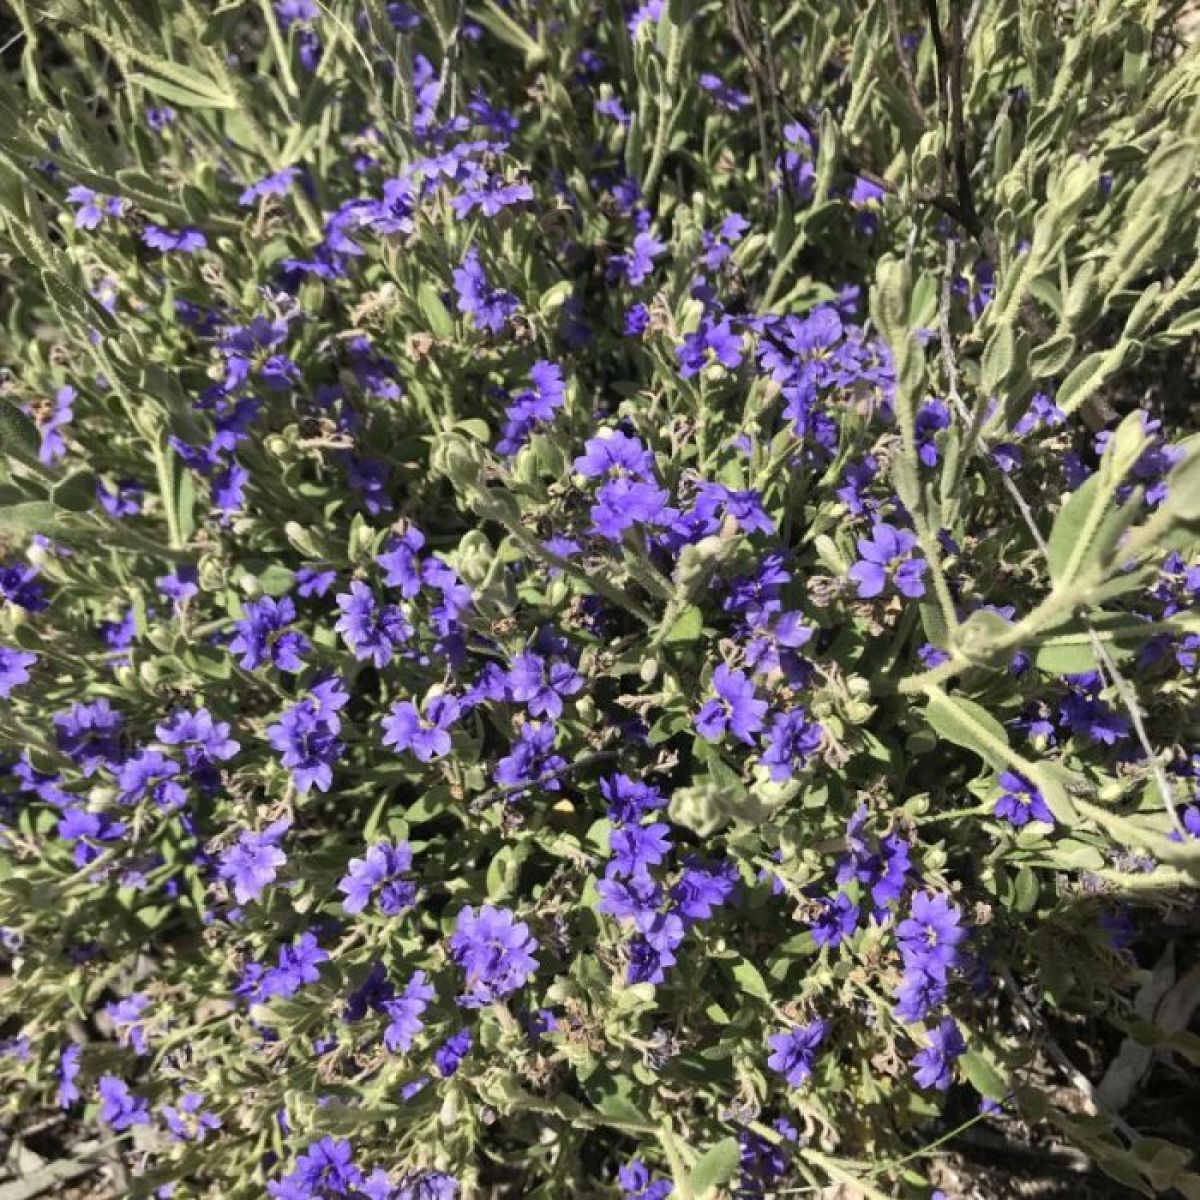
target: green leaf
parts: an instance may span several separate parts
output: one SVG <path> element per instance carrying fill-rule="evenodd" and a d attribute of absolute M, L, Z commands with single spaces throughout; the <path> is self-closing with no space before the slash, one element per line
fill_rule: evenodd
<path fill-rule="evenodd" d="M 1057 374 L 1064 369 L 1074 353 L 1076 348 L 1075 338 L 1071 334 L 1063 333 L 1054 336 L 1031 351 L 1029 357 L 1030 374 L 1035 378 Z"/>
<path fill-rule="evenodd" d="M 754 964 L 745 959 L 734 965 L 732 969 L 733 977 L 744 993 L 767 1003 L 772 1003 L 773 998 L 762 975 Z"/>
<path fill-rule="evenodd" d="M 156 96 L 187 108 L 213 108 L 226 109 L 234 107 L 235 102 L 227 97 L 220 97 L 183 87 L 164 79 L 148 74 L 132 74 L 130 80 Z"/>
<path fill-rule="evenodd" d="M 36 425 L 31 418 L 15 405 L 6 399 L 0 398 L 0 453 L 12 456 L 22 460 L 37 459 L 40 451 L 41 437 Z"/>
<path fill-rule="evenodd" d="M 1009 766 L 1008 739 L 1003 726 L 985 709 L 975 702 L 960 696 L 949 696 L 935 689 L 929 693 L 929 702 L 925 711 L 926 719 L 937 734 L 949 741 L 972 750 L 987 762 L 999 769 Z"/>
<path fill-rule="evenodd" d="M 657 1126 L 639 1110 L 635 1104 L 625 1096 L 618 1093 L 613 1093 L 606 1096 L 596 1104 L 596 1110 L 606 1124 L 629 1132 L 657 1132 Z"/>
<path fill-rule="evenodd" d="M 995 1101 L 1003 1101 L 1010 1091 L 1003 1075 L 981 1051 L 966 1051 L 959 1060 L 959 1064 L 968 1080 L 982 1096 Z"/>
<path fill-rule="evenodd" d="M 92 472 L 84 468 L 73 472 L 55 484 L 51 492 L 51 499 L 57 507 L 74 512 L 86 512 L 95 501 L 96 479 Z"/>
<path fill-rule="evenodd" d="M 740 1148 L 736 1137 L 727 1137 L 706 1150 L 696 1162 L 688 1177 L 691 1194 L 700 1200 L 731 1179 L 737 1170 L 740 1162 Z"/>
<path fill-rule="evenodd" d="M 454 333 L 454 320 L 443 302 L 438 288 L 428 279 L 420 284 L 418 291 L 418 306 L 431 331 L 439 338 L 451 338 Z"/>
<path fill-rule="evenodd" d="M 1075 492 L 1070 495 L 1054 522 L 1048 542 L 1048 563 L 1051 576 L 1057 586 L 1066 586 L 1090 567 L 1108 560 L 1119 538 L 1137 514 L 1137 506 L 1131 503 L 1119 507 L 1111 503 L 1111 490 L 1100 472 L 1091 477 Z"/>
<path fill-rule="evenodd" d="M 56 528 L 59 513 L 55 505 L 49 501 L 31 501 L 0 509 L 0 529 L 10 529 L 22 532 L 51 532 Z"/>
<path fill-rule="evenodd" d="M 703 617 L 700 609 L 693 605 L 687 605 L 673 623 L 663 639 L 666 644 L 683 644 L 695 642 L 700 638 L 703 627 Z"/>

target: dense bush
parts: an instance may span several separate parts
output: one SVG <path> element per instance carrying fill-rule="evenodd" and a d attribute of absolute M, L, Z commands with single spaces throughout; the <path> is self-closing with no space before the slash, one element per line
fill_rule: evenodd
<path fill-rule="evenodd" d="M 93 1156 L 131 1197 L 786 1197 L 841 1184 L 848 1196 L 929 1196 L 940 1148 L 977 1123 L 1073 1143 L 1128 1188 L 1200 1193 L 1175 1125 L 1135 1129 L 1087 1079 L 1127 1036 L 1177 1064 L 1200 1061 L 1200 1038 L 1131 1006 L 1171 914 L 1189 911 L 1200 866 L 1195 720 L 1200 639 L 1200 456 L 1186 436 L 1195 371 L 1200 57 L 1176 39 L 1176 6 L 1128 2 L 769 3 L 306 0 L 16 0 L 0 95 L 0 194 L 7 259 L 0 352 L 0 902 L 5 1108 L 14 1135 L 60 1111 L 58 1152 L 82 1170 Z"/>

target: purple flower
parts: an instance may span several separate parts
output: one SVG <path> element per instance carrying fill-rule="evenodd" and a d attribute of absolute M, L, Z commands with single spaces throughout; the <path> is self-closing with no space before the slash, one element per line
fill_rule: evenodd
<path fill-rule="evenodd" d="M 914 421 L 915 437 L 919 460 L 926 467 L 936 467 L 938 460 L 938 448 L 935 440 L 936 434 L 950 426 L 950 413 L 945 404 L 937 400 L 933 400 L 922 406 L 917 413 Z"/>
<path fill-rule="evenodd" d="M 298 1156 L 293 1170 L 280 1181 L 268 1181 L 267 1188 L 269 1195 L 279 1200 L 323 1200 L 352 1195 L 361 1188 L 363 1177 L 360 1170 L 353 1164 L 353 1154 L 350 1142 L 327 1136 L 308 1147 L 307 1151 Z"/>
<path fill-rule="evenodd" d="M 916 967 L 939 978 L 945 978 L 947 973 L 956 963 L 959 955 L 958 946 L 966 936 L 966 931 L 960 926 L 960 912 L 944 894 L 920 892 L 913 896 L 909 918 L 900 923 L 897 929 L 897 938 L 906 968 Z"/>
<path fill-rule="evenodd" d="M 1006 820 L 1015 827 L 1020 828 L 1032 820 L 1040 821 L 1050 825 L 1054 825 L 1054 818 L 1040 790 L 1018 773 L 1004 770 L 999 777 L 999 783 L 1003 791 L 995 806 L 995 815 Z"/>
<path fill-rule="evenodd" d="M 42 586 L 38 579 L 39 571 L 36 566 L 29 564 L 9 565 L 0 561 L 0 597 L 12 604 L 31 612 L 41 612 L 49 606 Z"/>
<path fill-rule="evenodd" d="M 952 1019 L 947 1016 L 929 1033 L 930 1045 L 916 1054 L 913 1059 L 916 1083 L 923 1088 L 935 1088 L 942 1091 L 947 1090 L 953 1081 L 953 1063 L 966 1051 L 966 1044 L 958 1027 Z"/>
<path fill-rule="evenodd" d="M 569 663 L 559 660 L 549 662 L 534 652 L 528 651 L 515 655 L 509 673 L 509 682 L 512 699 L 520 703 L 526 703 L 531 716 L 547 716 L 553 720 L 563 713 L 563 697 L 578 693 L 584 686 L 584 679 Z"/>
<path fill-rule="evenodd" d="M 618 1181 L 624 1193 L 623 1200 L 665 1200 L 673 1193 L 673 1186 L 669 1180 L 662 1179 L 654 1180 L 649 1170 L 641 1160 L 635 1159 L 620 1168 L 618 1174 Z"/>
<path fill-rule="evenodd" d="M 393 537 L 389 543 L 387 550 L 376 558 L 377 564 L 385 569 L 384 582 L 386 586 L 398 589 L 403 597 L 411 599 L 421 591 L 422 579 L 420 552 L 425 544 L 425 537 L 416 526 L 408 525 L 400 537 Z"/>
<path fill-rule="evenodd" d="M 222 1122 L 216 1114 L 203 1108 L 204 1097 L 197 1092 L 185 1091 L 176 1105 L 162 1105 L 160 1111 L 174 1140 L 189 1142 L 203 1142 L 209 1132 L 221 1128 Z"/>
<path fill-rule="evenodd" d="M 298 595 L 304 598 L 325 596 L 336 581 L 337 575 L 335 570 L 323 567 L 318 564 L 308 564 L 299 568 L 295 573 L 295 584 Z"/>
<path fill-rule="evenodd" d="M 120 1132 L 138 1125 L 148 1125 L 150 1121 L 148 1105 L 145 1100 L 134 1095 L 123 1081 L 113 1075 L 102 1075 L 98 1081 L 98 1091 L 101 1104 L 99 1118 L 115 1132 Z"/>
<path fill-rule="evenodd" d="M 262 1002 L 274 997 L 289 998 L 295 995 L 304 984 L 317 982 L 320 974 L 318 968 L 321 963 L 328 961 L 329 956 L 320 946 L 316 936 L 311 932 L 305 932 L 298 937 L 293 944 L 280 946 L 277 966 L 264 972 L 258 985 L 255 1001 Z"/>
<path fill-rule="evenodd" d="M 403 1176 L 392 1200 L 456 1200 L 459 1189 L 458 1182 L 451 1176 L 443 1172 L 431 1170 L 423 1170 Z"/>
<path fill-rule="evenodd" d="M 268 742 L 282 755 L 282 764 L 291 772 L 293 783 L 302 794 L 314 787 L 323 792 L 328 791 L 332 783 L 332 765 L 342 754 L 344 746 L 337 736 L 342 726 L 337 712 L 350 700 L 340 680 L 333 677 L 315 685 L 310 696 L 299 701 L 284 711 L 277 723 L 267 729 Z"/>
<path fill-rule="evenodd" d="M 763 719 L 768 707 L 767 702 L 756 699 L 754 684 L 744 672 L 732 670 L 724 664 L 719 664 L 715 670 L 712 681 L 717 697 L 706 702 L 697 714 L 695 725 L 697 732 L 708 741 L 720 741 L 728 730 L 747 744 L 752 744 L 753 734 L 763 729 Z"/>
<path fill-rule="evenodd" d="M 336 601 L 342 614 L 335 626 L 358 661 L 370 661 L 378 669 L 385 667 L 394 655 L 396 647 L 412 638 L 413 630 L 402 610 L 396 605 L 378 603 L 374 594 L 367 584 L 357 580 L 350 583 L 350 592 L 336 595 Z"/>
<path fill-rule="evenodd" d="M 242 669 L 253 670 L 268 662 L 281 670 L 293 673 L 301 671 L 304 665 L 303 658 L 311 649 L 308 639 L 301 633 L 288 627 L 296 616 L 295 604 L 290 597 L 284 596 L 277 600 L 271 597 L 248 601 L 243 604 L 243 617 L 235 625 L 235 635 L 229 645 L 230 652 L 241 655 L 239 662 Z"/>
<path fill-rule="evenodd" d="M 469 1029 L 463 1028 L 446 1040 L 434 1053 L 434 1063 L 442 1078 L 448 1078 L 455 1074 L 472 1047 L 472 1038 Z"/>
<path fill-rule="evenodd" d="M 823 899 L 821 912 L 812 923 L 813 940 L 819 946 L 836 947 L 846 938 L 852 935 L 857 927 L 860 913 L 859 907 L 843 892 L 839 892 L 835 897 Z"/>
<path fill-rule="evenodd" d="M 462 714 L 462 702 L 451 695 L 440 694 L 432 697 L 425 703 L 423 714 L 412 701 L 395 702 L 382 723 L 384 733 L 383 744 L 398 751 L 409 750 L 423 763 L 445 756 L 451 748 L 450 730 Z"/>
<path fill-rule="evenodd" d="M 64 456 L 67 451 L 66 443 L 60 430 L 68 426 L 73 418 L 73 404 L 77 397 L 76 389 L 70 385 L 65 385 L 56 391 L 53 409 L 39 423 L 39 431 L 41 435 L 41 444 L 39 450 L 39 460 L 46 464 L 55 462 Z"/>
<path fill-rule="evenodd" d="M 139 515 L 141 511 L 141 499 L 145 491 L 144 487 L 134 479 L 124 478 L 116 482 L 115 491 L 110 491 L 107 484 L 101 480 L 97 480 L 96 491 L 97 499 L 106 513 L 115 519 L 121 519 L 125 517 Z"/>
<path fill-rule="evenodd" d="M 159 577 L 155 580 L 161 594 L 172 603 L 176 610 L 199 592 L 197 567 L 181 566 L 174 573 Z"/>
<path fill-rule="evenodd" d="M 501 439 L 497 445 L 497 452 L 504 455 L 514 455 L 528 440 L 537 427 L 552 420 L 565 401 L 565 386 L 561 366 L 545 360 L 538 360 L 530 369 L 531 387 L 519 393 L 506 410 L 506 423 Z"/>
<path fill-rule="evenodd" d="M 53 722 L 56 727 L 58 748 L 78 765 L 85 775 L 90 776 L 103 765 L 116 764 L 122 757 L 119 742 L 119 735 L 123 721 L 121 714 L 112 709 L 108 701 L 102 698 L 91 703 L 75 702 L 68 711 L 54 714 Z"/>
<path fill-rule="evenodd" d="M 648 277 L 654 268 L 654 260 L 666 249 L 665 245 L 646 230 L 637 234 L 631 248 L 628 252 L 615 256 L 610 262 L 609 278 L 611 282 L 624 276 L 633 286 L 640 286 Z"/>
<path fill-rule="evenodd" d="M 37 655 L 12 647 L 0 645 L 0 699 L 7 699 L 11 696 L 13 689 L 27 683 L 30 678 L 29 669 L 37 660 Z"/>
<path fill-rule="evenodd" d="M 747 533 L 758 531 L 771 535 L 775 533 L 774 523 L 761 506 L 761 495 L 755 490 L 735 491 L 721 484 L 709 482 L 702 485 L 696 499 L 694 516 L 706 525 L 706 532 L 718 533 L 723 519 L 732 521 L 738 529 Z"/>
<path fill-rule="evenodd" d="M 57 827 L 57 833 L 63 840 L 77 842 L 73 854 L 73 859 L 77 866 L 83 866 L 95 860 L 100 852 L 92 843 L 121 840 L 127 830 L 126 824 L 111 818 L 108 814 L 88 811 L 77 805 L 71 805 L 64 809 Z"/>
<path fill-rule="evenodd" d="M 147 108 L 145 114 L 147 126 L 152 132 L 160 134 L 166 130 L 174 121 L 176 117 L 176 111 L 168 106 L 156 107 L 152 106 Z"/>
<path fill-rule="evenodd" d="M 635 780 L 624 774 L 617 774 L 600 780 L 600 791 L 608 807 L 608 813 L 611 820 L 618 823 L 635 823 L 650 812 L 666 807 L 667 800 L 658 789 L 647 783 Z"/>
<path fill-rule="evenodd" d="M 470 906 L 461 910 L 449 944 L 451 955 L 466 977 L 466 991 L 458 1002 L 465 1007 L 482 1007 L 515 991 L 524 985 L 537 969 L 537 962 L 532 955 L 538 947 L 525 922 L 518 922 L 511 910 L 485 905 L 477 913 Z"/>
<path fill-rule="evenodd" d="M 429 1003 L 436 999 L 436 991 L 429 983 L 425 972 L 418 970 L 413 973 L 403 992 L 395 999 L 384 1001 L 381 1007 L 389 1022 L 383 1037 L 384 1043 L 388 1050 L 394 1053 L 406 1053 L 411 1047 L 414 1040 L 424 1027 L 422 1016 Z"/>
<path fill-rule="evenodd" d="M 146 245 L 163 253 L 177 252 L 184 253 L 194 253 L 205 248 L 208 240 L 199 230 L 189 227 L 176 231 L 169 230 L 154 224 L 148 224 L 142 234 L 142 240 Z"/>
<path fill-rule="evenodd" d="M 194 712 L 178 711 L 156 726 L 156 738 L 165 745 L 181 746 L 189 775 L 201 786 L 211 791 L 219 785 L 220 779 L 216 764 L 232 759 L 241 747 L 231 736 L 228 722 L 215 722 L 207 709 L 201 707 Z"/>
<path fill-rule="evenodd" d="M 707 315 L 696 332 L 686 335 L 677 350 L 681 378 L 689 378 L 699 373 L 714 361 L 729 370 L 737 369 L 742 360 L 742 336 L 733 332 L 729 317 L 714 323 Z"/>
<path fill-rule="evenodd" d="M 718 76 L 710 73 L 704 73 L 699 76 L 698 82 L 701 88 L 712 96 L 717 103 L 729 111 L 737 111 L 748 106 L 752 102 L 749 94 L 724 83 Z"/>
<path fill-rule="evenodd" d="M 896 528 L 883 522 L 875 522 L 870 538 L 859 538 L 857 545 L 862 559 L 851 567 L 849 574 L 856 584 L 860 598 L 872 598 L 881 594 L 891 577 L 897 591 L 908 598 L 920 598 L 926 593 L 923 578 L 927 563 L 921 558 L 908 557 L 917 545 L 917 539 L 910 531 Z"/>
<path fill-rule="evenodd" d="M 275 173 L 268 175 L 245 188 L 239 196 L 239 204 L 244 207 L 253 205 L 256 200 L 268 196 L 281 197 L 287 195 L 300 173 L 296 166 L 288 166 Z"/>
<path fill-rule="evenodd" d="M 503 787 L 514 787 L 520 784 L 536 784 L 547 791 L 558 791 L 562 787 L 557 778 L 544 777 L 567 766 L 566 759 L 552 753 L 556 738 L 555 726 L 551 723 L 527 722 L 520 727 L 517 741 L 511 746 L 509 754 L 498 761 L 494 774 L 495 783 Z"/>
<path fill-rule="evenodd" d="M 76 185 L 69 189 L 67 196 L 68 201 L 77 206 L 74 223 L 77 228 L 91 231 L 99 227 L 105 217 L 119 218 L 124 213 L 124 201 L 117 197 L 100 194 L 83 185 Z"/>
<path fill-rule="evenodd" d="M 611 541 L 620 541 L 624 532 L 638 524 L 660 526 L 668 523 L 674 514 L 673 510 L 667 507 L 668 494 L 656 484 L 622 477 L 603 484 L 597 493 L 596 502 L 590 511 L 593 532 Z"/>
<path fill-rule="evenodd" d="M 931 1011 L 941 1006 L 946 1000 L 948 986 L 945 979 L 936 977 L 919 968 L 913 967 L 904 973 L 896 993 L 895 1015 L 901 1020 L 910 1024 L 923 1021 Z"/>
<path fill-rule="evenodd" d="M 632 825 L 610 831 L 609 840 L 612 857 L 610 867 L 613 873 L 632 877 L 649 878 L 649 867 L 661 864 L 671 848 L 668 826 L 659 821 L 648 826 Z"/>
<path fill-rule="evenodd" d="M 715 909 L 731 901 L 738 891 L 740 876 L 733 862 L 725 862 L 713 868 L 704 865 L 696 855 L 687 856 L 679 878 L 671 889 L 671 896 L 681 916 L 690 922 L 710 919 Z"/>
<path fill-rule="evenodd" d="M 824 736 L 824 730 L 820 724 L 810 721 L 802 708 L 775 715 L 764 737 L 766 748 L 760 759 L 774 782 L 783 783 L 793 778 L 820 749 Z"/>
<path fill-rule="evenodd" d="M 412 867 L 412 853 L 410 845 L 405 841 L 395 845 L 383 840 L 368 847 L 364 858 L 350 859 L 347 873 L 337 885 L 344 895 L 343 906 L 346 912 L 356 914 L 362 912 L 375 897 L 381 912 L 388 916 L 397 916 L 414 905 L 417 893 L 417 886 L 403 877 Z"/>
<path fill-rule="evenodd" d="M 511 292 L 490 287 L 476 250 L 472 247 L 465 255 L 460 266 L 452 271 L 459 312 L 472 317 L 475 327 L 496 334 L 502 330 L 510 317 L 518 310 L 518 300 Z"/>
<path fill-rule="evenodd" d="M 81 1047 L 76 1044 L 70 1044 L 62 1050 L 56 1072 L 59 1083 L 56 1094 L 56 1103 L 62 1109 L 67 1109 L 80 1099 L 81 1094 L 76 1084 L 80 1069 Z"/>
<path fill-rule="evenodd" d="M 599 478 L 612 479 L 626 477 L 648 480 L 654 473 L 654 456 L 638 438 L 628 436 L 619 430 L 613 430 L 609 436 L 591 438 L 585 443 L 584 454 L 574 459 L 573 468 L 576 473 L 588 478 Z"/>
<path fill-rule="evenodd" d="M 232 884 L 237 902 L 243 904 L 257 899 L 265 887 L 274 882 L 277 871 L 287 860 L 279 845 L 290 824 L 286 819 L 272 823 L 263 832 L 243 831 L 236 844 L 222 855 L 218 867 L 218 875 Z"/>
<path fill-rule="evenodd" d="M 817 1020 L 807 1025 L 798 1027 L 768 1037 L 768 1044 L 773 1052 L 766 1062 L 770 1068 L 784 1077 L 789 1087 L 800 1087 L 811 1075 L 816 1052 L 826 1033 L 828 1023 L 823 1020 Z"/>
<path fill-rule="evenodd" d="M 179 764 L 165 757 L 160 751 L 150 749 L 141 751 L 126 760 L 120 767 L 117 774 L 119 790 L 117 799 L 122 804 L 133 805 L 148 797 L 159 807 L 168 811 L 180 808 L 186 803 L 186 792 L 176 779 L 181 772 Z"/>

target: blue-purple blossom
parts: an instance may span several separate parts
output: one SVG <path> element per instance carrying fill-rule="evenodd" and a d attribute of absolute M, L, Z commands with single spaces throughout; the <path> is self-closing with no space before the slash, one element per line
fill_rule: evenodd
<path fill-rule="evenodd" d="M 170 230 L 154 224 L 148 224 L 143 232 L 142 239 L 146 245 L 163 253 L 194 253 L 207 247 L 207 240 L 203 233 L 196 229 L 188 227 L 178 230 Z"/>
<path fill-rule="evenodd" d="M 860 538 L 857 542 L 860 560 L 852 565 L 849 574 L 862 598 L 872 598 L 881 594 L 890 580 L 900 594 L 913 599 L 923 597 L 926 589 L 923 578 L 927 565 L 924 559 L 910 556 L 917 546 L 917 539 L 910 531 L 880 522 L 875 522 L 869 538 Z"/>
<path fill-rule="evenodd" d="M 673 1187 L 670 1181 L 665 1179 L 655 1179 L 643 1161 L 634 1159 L 620 1168 L 618 1172 L 618 1182 L 623 1190 L 623 1200 L 664 1200 L 672 1195 Z"/>
<path fill-rule="evenodd" d="M 119 218 L 124 214 L 125 202 L 118 197 L 100 194 L 88 187 L 76 184 L 67 191 L 67 200 L 77 206 L 74 221 L 75 227 L 90 231 L 97 229 L 106 217 Z"/>
<path fill-rule="evenodd" d="M 473 1040 L 469 1029 L 463 1028 L 446 1040 L 434 1053 L 434 1064 L 442 1078 L 448 1078 L 455 1074 L 472 1048 Z"/>
<path fill-rule="evenodd" d="M 97 1086 L 100 1103 L 99 1118 L 115 1132 L 122 1132 L 134 1126 L 150 1124 L 150 1117 L 147 1101 L 133 1094 L 126 1083 L 114 1076 L 105 1074 L 99 1078 Z"/>
<path fill-rule="evenodd" d="M 552 421 L 565 402 L 565 386 L 562 369 L 558 364 L 544 360 L 537 360 L 530 369 L 530 387 L 518 393 L 506 410 L 504 431 L 497 445 L 497 452 L 503 455 L 513 455 L 524 445 L 539 426 Z"/>
<path fill-rule="evenodd" d="M 425 972 L 418 970 L 413 973 L 403 991 L 396 998 L 382 1002 L 381 1009 L 389 1020 L 383 1039 L 388 1050 L 394 1053 L 407 1053 L 424 1026 L 422 1016 L 429 1003 L 436 999 L 436 991 L 429 983 Z"/>
<path fill-rule="evenodd" d="M 1006 820 L 1015 827 L 1019 828 L 1034 820 L 1054 825 L 1054 818 L 1040 790 L 1018 773 L 1006 770 L 998 777 L 1002 793 L 995 806 L 995 815 Z"/>
<path fill-rule="evenodd" d="M 958 960 L 960 944 L 966 936 L 966 930 L 961 927 L 959 910 L 941 893 L 917 892 L 912 899 L 910 914 L 897 928 L 897 939 L 906 967 L 917 967 L 929 974 L 943 979 Z"/>
<path fill-rule="evenodd" d="M 265 664 L 271 664 L 283 671 L 294 673 L 303 669 L 305 656 L 311 649 L 308 638 L 290 626 L 296 617 L 295 605 L 289 596 L 278 598 L 265 597 L 243 603 L 243 617 L 235 623 L 235 635 L 229 645 L 231 652 L 240 656 L 239 665 L 247 670 L 253 670 Z"/>
<path fill-rule="evenodd" d="M 332 783 L 332 766 L 341 756 L 344 746 L 337 736 L 342 728 L 338 712 L 350 699 L 339 678 L 331 678 L 314 685 L 311 695 L 302 699 L 284 711 L 278 722 L 267 729 L 269 745 L 281 753 L 282 765 L 289 770 L 296 788 L 303 794 L 315 787 L 318 791 L 328 791 Z"/>
<path fill-rule="evenodd" d="M 370 662 L 378 669 L 390 662 L 397 648 L 412 637 L 413 629 L 402 609 L 396 605 L 379 602 L 369 585 L 357 580 L 350 583 L 350 592 L 336 595 L 336 601 L 342 614 L 334 627 L 340 633 L 357 660 Z"/>
<path fill-rule="evenodd" d="M 771 1036 L 767 1040 L 772 1053 L 767 1060 L 767 1066 L 784 1077 L 789 1087 L 795 1088 L 801 1086 L 811 1075 L 817 1051 L 827 1031 L 827 1021 L 818 1020 Z"/>
<path fill-rule="evenodd" d="M 531 650 L 514 656 L 509 672 L 510 695 L 514 701 L 526 704 L 531 716 L 556 719 L 563 713 L 563 698 L 578 693 L 584 686 L 584 678 L 568 663 L 561 660 L 548 661 Z"/>
<path fill-rule="evenodd" d="M 716 697 L 707 701 L 696 716 L 695 725 L 697 732 L 708 741 L 720 741 L 728 730 L 746 744 L 752 744 L 754 734 L 762 730 L 768 705 L 756 697 L 754 684 L 744 672 L 733 670 L 724 664 L 719 664 L 713 674 L 712 682 Z"/>
<path fill-rule="evenodd" d="M 919 1086 L 944 1091 L 948 1089 L 953 1081 L 953 1063 L 966 1051 L 966 1044 L 957 1025 L 950 1017 L 942 1019 L 929 1034 L 930 1044 L 913 1057 L 914 1077 Z"/>
<path fill-rule="evenodd" d="M 278 869 L 286 863 L 287 857 L 278 845 L 291 824 L 284 819 L 273 823 L 261 832 L 243 831 L 235 844 L 221 856 L 218 866 L 218 874 L 232 885 L 237 903 L 242 904 L 258 899 L 264 889 L 275 880 Z"/>
<path fill-rule="evenodd" d="M 422 710 L 413 701 L 396 701 L 382 723 L 384 745 L 397 751 L 410 750 L 422 763 L 446 756 L 451 747 L 450 731 L 458 720 L 463 710 L 461 701 L 452 695 L 438 694 L 425 701 Z"/>
<path fill-rule="evenodd" d="M 204 1098 L 199 1092 L 185 1091 L 175 1105 L 163 1104 L 159 1110 L 174 1140 L 186 1142 L 203 1142 L 209 1133 L 222 1127 L 222 1122 L 216 1114 L 204 1108 Z"/>
<path fill-rule="evenodd" d="M 381 841 L 369 846 L 364 857 L 351 859 L 346 874 L 337 885 L 343 894 L 343 908 L 349 913 L 358 914 L 374 901 L 385 916 L 397 916 L 413 906 L 417 893 L 416 885 L 405 877 L 412 867 L 412 850 L 407 842 L 394 843 Z"/>
<path fill-rule="evenodd" d="M 465 1007 L 482 1007 L 504 997 L 523 986 L 536 970 L 538 964 L 533 955 L 538 946 L 525 923 L 518 921 L 510 910 L 485 904 L 477 911 L 469 906 L 460 911 L 449 944 L 451 956 L 464 973 L 466 989 L 458 1002 Z"/>
<path fill-rule="evenodd" d="M 476 250 L 472 248 L 467 251 L 460 266 L 454 269 L 453 278 L 459 312 L 472 318 L 476 327 L 495 334 L 499 333 L 518 308 L 517 298 L 510 292 L 490 286 Z"/>
<path fill-rule="evenodd" d="M 629 251 L 614 257 L 610 262 L 610 279 L 614 280 L 623 277 L 634 286 L 640 286 L 652 272 L 655 260 L 667 247 L 647 230 L 637 234 Z"/>
<path fill-rule="evenodd" d="M 774 782 L 786 782 L 794 777 L 821 748 L 824 738 L 824 731 L 821 725 L 810 720 L 803 709 L 794 709 L 786 713 L 777 714 L 763 736 L 765 748 L 760 761 Z"/>
<path fill-rule="evenodd" d="M 29 669 L 37 660 L 36 654 L 13 647 L 0 645 L 0 699 L 8 699 L 12 694 L 13 689 L 28 683 L 30 679 Z"/>

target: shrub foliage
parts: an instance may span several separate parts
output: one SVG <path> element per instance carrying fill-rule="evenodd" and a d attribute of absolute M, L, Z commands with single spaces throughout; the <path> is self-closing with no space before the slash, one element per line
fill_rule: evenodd
<path fill-rule="evenodd" d="M 936 1150 L 966 1124 L 1021 1122 L 1072 1142 L 1130 1189 L 1200 1196 L 1188 1149 L 1111 1113 L 1064 1028 L 1197 1062 L 1197 1036 L 1130 1017 L 1160 912 L 1190 903 L 1200 866 L 1195 743 L 1200 452 L 1187 433 L 1186 372 L 1196 327 L 1200 57 L 1177 37 L 1176 6 L 1136 0 L 880 2 L 427 0 L 15 0 L 0 89 L 0 243 L 7 258 L 0 351 L 0 901 L 5 1106 L 16 1128 L 61 1109 L 66 1153 L 97 1137 L 134 1197 L 785 1197 L 840 1184 L 855 1196 L 929 1196 Z"/>

